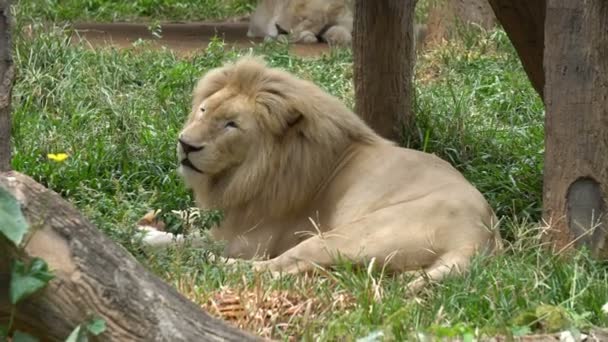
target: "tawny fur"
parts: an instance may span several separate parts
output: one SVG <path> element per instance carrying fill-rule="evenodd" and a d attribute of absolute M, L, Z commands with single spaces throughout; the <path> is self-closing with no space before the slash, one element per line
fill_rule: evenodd
<path fill-rule="evenodd" d="M 277 39 L 297 43 L 316 43 L 320 40 L 336 46 L 347 46 L 351 44 L 352 40 L 354 13 L 354 0 L 260 0 L 250 18 L 247 36 L 253 38 L 258 37 L 267 40 Z M 427 28 L 425 24 L 413 23 L 413 48 L 415 52 L 417 46 L 421 46 L 426 36 Z M 287 35 L 281 34 L 278 27 L 286 31 Z"/>
<path fill-rule="evenodd" d="M 193 93 L 192 111 L 180 135 L 177 154 L 182 164 L 180 172 L 201 208 L 224 210 L 224 219 L 220 227 L 211 230 L 212 238 L 226 242 L 224 257 L 256 260 L 255 269 L 292 273 L 335 265 L 338 256 L 363 264 L 373 259 L 390 270 L 406 272 L 422 270 L 427 273 L 410 284 L 410 290 L 419 290 L 428 279 L 439 280 L 454 270 L 465 271 L 472 256 L 479 252 L 491 253 L 502 245 L 494 214 L 483 196 L 450 164 L 433 155 L 399 147 L 379 136 L 341 102 L 312 83 L 278 69 L 268 68 L 260 59 L 245 57 L 234 63 L 210 71 L 200 80 Z M 184 163 L 186 159 L 201 173 Z M 184 146 L 190 146 L 191 152 L 185 153 Z"/>
<path fill-rule="evenodd" d="M 353 0 L 260 0 L 250 19 L 249 29 L 247 35 L 251 37 L 261 37 L 269 39 L 279 38 L 280 33 L 276 25 L 288 32 L 288 39 L 295 43 L 316 43 L 320 38 L 334 45 L 349 45 L 352 39 L 353 11 Z"/>

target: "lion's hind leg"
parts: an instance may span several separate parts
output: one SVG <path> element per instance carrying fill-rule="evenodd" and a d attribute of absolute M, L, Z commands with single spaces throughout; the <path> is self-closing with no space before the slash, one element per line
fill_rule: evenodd
<path fill-rule="evenodd" d="M 417 293 L 427 285 L 432 282 L 437 282 L 452 274 L 460 274 L 467 270 L 470 265 L 472 255 L 468 252 L 459 250 L 460 251 L 455 251 L 449 252 L 443 255 L 434 263 L 423 270 L 423 274 L 418 277 L 407 284 L 407 295 L 413 295 Z"/>

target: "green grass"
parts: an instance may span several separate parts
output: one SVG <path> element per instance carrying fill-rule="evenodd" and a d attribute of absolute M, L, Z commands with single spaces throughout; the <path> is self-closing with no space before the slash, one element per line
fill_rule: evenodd
<path fill-rule="evenodd" d="M 543 316 L 535 320 L 531 312 L 546 304 L 565 317 L 559 328 L 585 329 L 590 325 L 608 326 L 608 317 L 600 309 L 608 300 L 608 276 L 605 264 L 593 260 L 583 250 L 567 258 L 540 247 L 538 221 L 540 214 L 543 147 L 543 105 L 530 85 L 512 47 L 503 31 L 481 32 L 471 28 L 457 40 L 418 56 L 415 107 L 417 125 L 406 145 L 437 154 L 451 162 L 484 193 L 503 221 L 502 232 L 511 241 L 503 255 L 490 259 L 478 258 L 469 274 L 433 286 L 417 300 L 404 297 L 404 276 L 387 276 L 376 270 L 354 269 L 346 264 L 318 279 L 292 277 L 276 280 L 253 274 L 247 269 L 231 268 L 209 260 L 209 251 L 181 248 L 153 253 L 144 250 L 133 238 L 135 222 L 150 209 L 184 209 L 193 205 L 191 196 L 176 175 L 175 138 L 189 110 L 190 93 L 195 81 L 206 71 L 236 58 L 245 51 L 227 50 L 219 40 L 190 59 L 181 59 L 167 51 L 153 51 L 144 44 L 129 50 L 89 50 L 83 45 L 70 45 L 66 32 L 58 28 L 46 31 L 38 24 L 32 25 L 34 39 L 15 37 L 15 60 L 19 72 L 13 93 L 13 114 L 14 168 L 31 176 L 70 200 L 94 223 L 153 270 L 193 300 L 204 303 L 221 287 L 237 291 L 282 289 L 306 298 L 317 297 L 321 304 L 309 315 L 295 317 L 287 328 L 270 330 L 279 339 L 294 333 L 309 340 L 354 339 L 380 330 L 390 339 L 401 340 L 419 331 L 439 335 L 482 333 L 491 334 L 550 330 L 551 326 Z M 285 46 L 267 43 L 254 49 L 271 63 L 315 82 L 352 106 L 352 53 L 340 49 L 320 59 L 303 59 L 289 54 Z M 34 16 L 71 18 L 54 8 L 51 14 L 29 11 L 35 2 L 21 2 L 17 12 L 17 30 Z M 60 163 L 46 159 L 47 153 L 68 152 L 70 158 Z M 352 302 L 344 307 L 337 304 L 336 293 L 345 293 Z M 252 323 L 246 327 L 261 334 L 263 327 Z M 103 10 L 92 11 L 91 18 L 103 18 Z M 62 2 L 70 11 L 78 7 L 70 2 Z"/>
<path fill-rule="evenodd" d="M 478 37 L 472 41 L 461 40 L 419 57 L 418 68 L 416 112 L 418 128 L 415 147 L 437 153 L 457 166 L 488 198 L 499 215 L 539 219 L 541 205 L 544 126 L 544 109 L 541 99 L 534 91 L 522 70 L 515 52 L 504 31 L 498 30 L 490 33 L 476 32 L 474 28 L 469 29 Z"/>
<path fill-rule="evenodd" d="M 19 5 L 23 15 L 32 18 L 53 21 L 129 21 L 155 20 L 170 21 L 205 20 L 221 19 L 249 13 L 255 5 L 255 0 L 201 0 L 197 1 L 185 0 L 130 0 L 126 1 L 118 0 L 20 0 Z"/>

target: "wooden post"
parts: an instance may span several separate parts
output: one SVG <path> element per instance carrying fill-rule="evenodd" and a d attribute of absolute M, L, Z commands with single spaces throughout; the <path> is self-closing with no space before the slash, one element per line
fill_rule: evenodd
<path fill-rule="evenodd" d="M 516 49 L 525 71 L 533 86 L 542 99 L 543 94 L 545 79 L 543 68 L 543 62 L 545 10 L 545 0 L 488 0 L 497 18 L 504 28 L 509 38 Z"/>
<path fill-rule="evenodd" d="M 608 197 L 608 6 L 605 0 L 547 0 L 545 40 L 551 43 L 546 45 L 544 55 L 545 74 L 546 138 L 544 177 L 544 218 L 551 224 L 550 237 L 558 247 L 588 245 L 596 256 L 608 257 L 607 225 L 606 208 Z"/>
<path fill-rule="evenodd" d="M 11 96 L 12 84 L 14 76 L 14 70 L 12 61 L 10 31 L 10 2 L 7 0 L 0 0 L 0 172 L 10 170 L 11 154 L 11 147 L 10 143 L 11 131 L 11 120 L 10 116 L 11 108 Z"/>
<path fill-rule="evenodd" d="M 378 133 L 386 138 L 396 141 L 400 138 L 401 132 L 413 122 L 412 101 L 412 83 L 414 48 L 413 25 L 414 9 L 416 0 L 380 0 L 376 1 L 360 0 L 355 0 L 353 33 L 354 75 L 355 99 L 355 111 L 361 117 Z"/>

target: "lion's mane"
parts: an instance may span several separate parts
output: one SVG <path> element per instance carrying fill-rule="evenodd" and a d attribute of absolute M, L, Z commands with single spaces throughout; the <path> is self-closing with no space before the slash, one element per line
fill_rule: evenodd
<path fill-rule="evenodd" d="M 206 178 L 193 188 L 197 201 L 204 206 L 213 206 L 222 209 L 237 209 L 251 215 L 271 217 L 279 217 L 298 210 L 309 203 L 331 177 L 333 171 L 355 146 L 375 144 L 392 144 L 380 137 L 338 99 L 326 93 L 312 82 L 297 78 L 282 70 L 268 67 L 261 59 L 254 57 L 244 57 L 235 62 L 208 72 L 198 83 L 193 93 L 193 110 L 207 97 L 227 87 L 237 91 L 251 100 L 253 116 L 258 124 L 261 144 L 257 153 L 250 153 L 248 158 L 238 166 L 212 178 Z"/>

